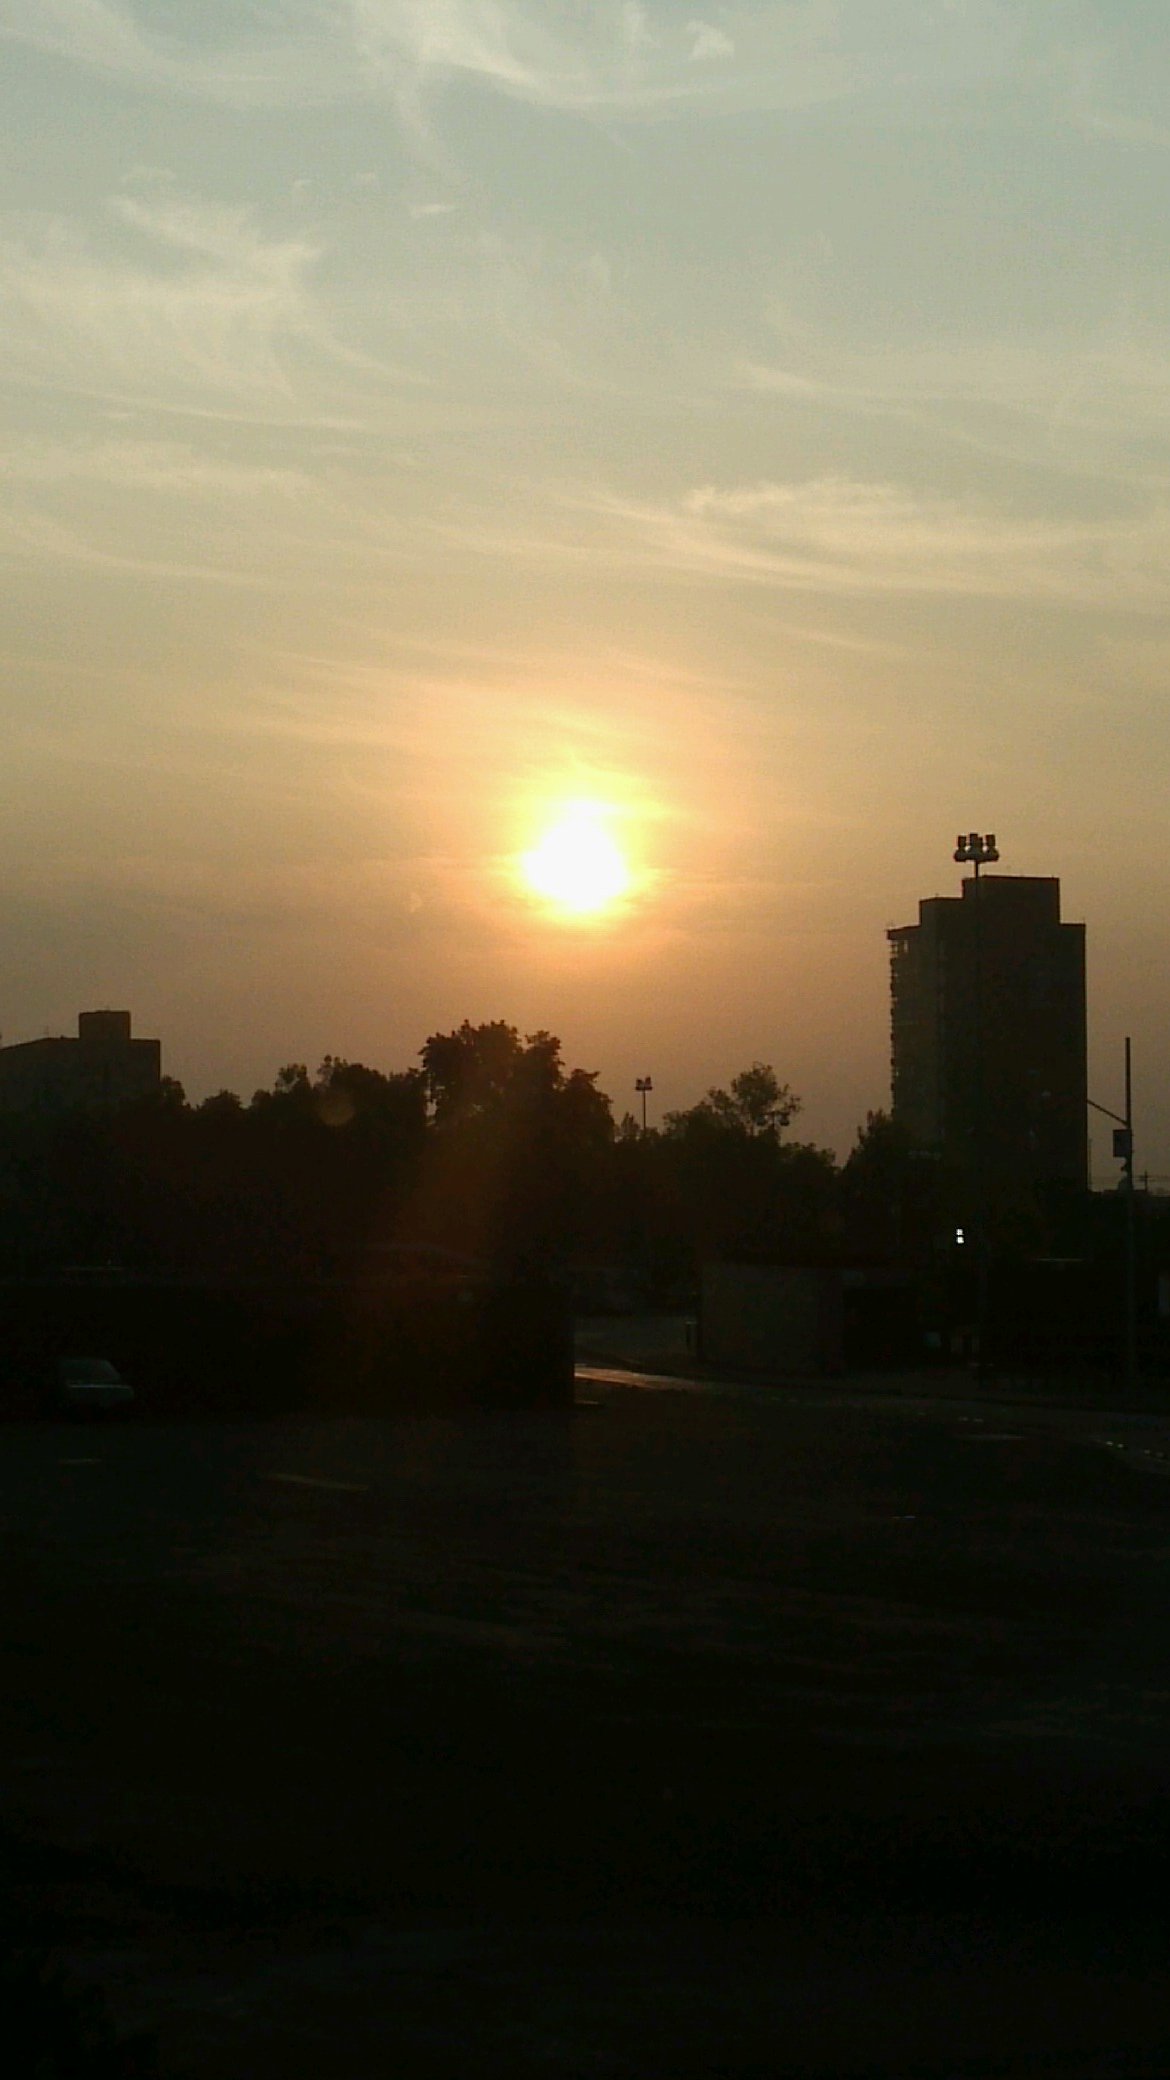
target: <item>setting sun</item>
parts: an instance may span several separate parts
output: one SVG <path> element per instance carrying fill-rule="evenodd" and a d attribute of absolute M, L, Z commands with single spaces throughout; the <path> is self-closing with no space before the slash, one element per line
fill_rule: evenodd
<path fill-rule="evenodd" d="M 521 861 L 522 876 L 529 891 L 568 913 L 579 916 L 594 915 L 616 902 L 630 888 L 630 870 L 620 849 L 606 825 L 607 812 L 594 804 L 582 803 L 565 810 Z"/>

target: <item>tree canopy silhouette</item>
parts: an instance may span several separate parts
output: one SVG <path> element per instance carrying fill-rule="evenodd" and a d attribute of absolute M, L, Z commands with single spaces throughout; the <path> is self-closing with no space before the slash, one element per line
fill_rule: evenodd
<path fill-rule="evenodd" d="M 771 1065 L 756 1060 L 732 1079 L 729 1089 L 711 1088 L 697 1105 L 687 1111 L 667 1113 L 663 1129 L 669 1134 L 684 1134 L 709 1127 L 776 1141 L 802 1108 L 802 1102 L 786 1083 L 781 1083 Z"/>
<path fill-rule="evenodd" d="M 614 1130 L 609 1099 L 597 1089 L 597 1072 L 565 1071 L 559 1039 L 544 1030 L 522 1037 L 515 1027 L 499 1022 L 475 1026 L 466 1021 L 452 1033 L 431 1035 L 420 1052 L 434 1132 L 415 1217 L 426 1234 L 440 1234 L 479 1254 L 544 1263 L 563 1257 L 584 1242 L 594 1220 Z"/>
<path fill-rule="evenodd" d="M 389 1072 L 327 1054 L 316 1070 L 291 1059 L 246 1103 L 225 1089 L 192 1106 L 175 1083 L 151 1100 L 99 1111 L 0 1118 L 0 1251 L 11 1270 L 46 1264 L 105 1264 L 278 1276 L 344 1272 L 390 1244 L 439 1243 L 509 1269 L 563 1266 L 574 1261 L 625 1263 L 662 1289 L 684 1290 L 704 1253 L 802 1255 L 836 1248 L 844 1214 L 888 1227 L 890 1153 L 876 1124 L 840 1179 L 828 1152 L 785 1138 L 801 1102 L 770 1064 L 757 1060 L 646 1135 L 628 1115 L 619 1129 L 595 1072 L 566 1065 L 558 1037 L 544 1029 L 525 1034 L 505 1021 L 465 1022 L 426 1038 L 416 1067 Z"/>
<path fill-rule="evenodd" d="M 801 1100 L 768 1063 L 756 1061 L 733 1078 L 728 1089 L 712 1088 L 694 1107 L 665 1115 L 661 1137 L 667 1189 L 677 1223 L 699 1254 L 810 1254 L 823 1250 L 835 1239 L 835 1161 L 830 1153 L 807 1144 L 785 1144 L 782 1133 L 801 1109 Z"/>

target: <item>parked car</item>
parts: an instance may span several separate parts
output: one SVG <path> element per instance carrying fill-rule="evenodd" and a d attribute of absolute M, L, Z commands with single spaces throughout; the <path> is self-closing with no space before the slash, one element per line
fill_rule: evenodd
<path fill-rule="evenodd" d="M 107 1359 L 92 1357 L 66 1357 L 58 1360 L 52 1369 L 47 1395 L 48 1413 L 58 1415 L 110 1415 L 127 1413 L 134 1404 L 134 1390 Z"/>

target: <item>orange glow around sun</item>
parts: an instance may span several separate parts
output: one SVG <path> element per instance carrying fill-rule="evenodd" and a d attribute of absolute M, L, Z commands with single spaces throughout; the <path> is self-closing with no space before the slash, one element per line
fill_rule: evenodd
<path fill-rule="evenodd" d="M 613 907 L 628 891 L 632 880 L 628 863 L 608 826 L 610 811 L 598 804 L 579 802 L 564 808 L 548 826 L 534 848 L 520 857 L 521 878 L 528 892 L 566 915 L 583 918 L 598 916 Z"/>

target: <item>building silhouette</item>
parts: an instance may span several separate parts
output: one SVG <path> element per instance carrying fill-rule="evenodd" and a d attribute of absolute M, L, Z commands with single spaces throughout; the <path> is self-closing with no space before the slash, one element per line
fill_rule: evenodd
<path fill-rule="evenodd" d="M 919 902 L 919 923 L 890 930 L 893 1113 L 916 1149 L 936 1156 L 969 1187 L 981 1179 L 990 1208 L 1030 1187 L 1065 1185 L 1088 1189 L 1085 926 L 1061 921 L 1058 878 L 985 875 L 965 879 L 959 897 L 935 897 Z"/>
<path fill-rule="evenodd" d="M 161 1080 L 161 1046 L 159 1040 L 131 1038 L 131 1013 L 117 1010 L 96 1010 L 79 1014 L 77 1037 L 48 1037 L 0 1048 L 0 1112 L 42 1113 L 123 1103 L 157 1094 Z"/>

